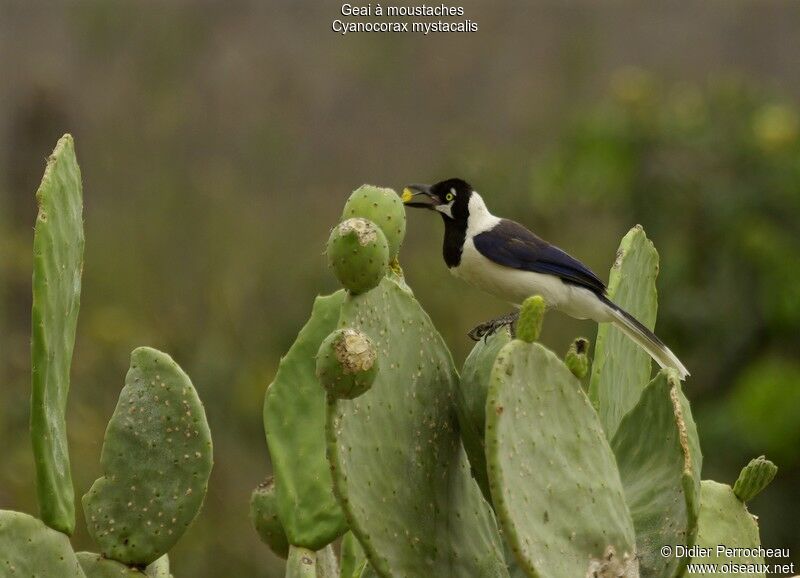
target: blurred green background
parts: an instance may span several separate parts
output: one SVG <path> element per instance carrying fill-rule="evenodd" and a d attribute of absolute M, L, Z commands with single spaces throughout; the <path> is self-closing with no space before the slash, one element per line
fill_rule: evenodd
<path fill-rule="evenodd" d="M 364 181 L 394 187 L 460 175 L 473 183 L 497 213 L 514 217 L 582 259 L 605 279 L 621 235 L 641 222 L 661 253 L 659 333 L 693 372 L 685 387 L 698 420 L 705 457 L 704 477 L 732 483 L 746 461 L 763 452 L 781 467 L 777 480 L 750 508 L 760 517 L 764 546 L 792 547 L 794 562 L 800 562 L 800 176 L 800 5 L 791 2 L 581 3 L 464 2 L 466 16 L 481 26 L 477 34 L 339 36 L 329 30 L 338 2 L 131 2 L 73 0 L 60 2 L 0 2 L 0 437 L 0 507 L 36 512 L 28 421 L 31 249 L 36 190 L 47 156 L 62 132 L 73 132 L 85 182 L 86 264 L 68 422 L 76 489 L 81 495 L 98 475 L 102 433 L 118 397 L 132 348 L 145 343 L 170 352 L 192 377 L 206 405 L 215 441 L 216 463 L 205 509 L 172 555 L 176 576 L 280 576 L 282 564 L 260 544 L 246 517 L 250 490 L 270 471 L 261 422 L 262 397 L 279 360 L 308 314 L 314 295 L 336 288 L 321 251 L 348 193 Z M 432 215 L 413 213 L 401 258 L 408 279 L 461 362 L 470 346 L 464 332 L 507 307 L 451 279 L 440 259 L 441 225 Z M 595 325 L 550 314 L 543 340 L 561 353 L 579 333 L 594 339 Z M 80 520 L 77 547 L 92 548 Z"/>

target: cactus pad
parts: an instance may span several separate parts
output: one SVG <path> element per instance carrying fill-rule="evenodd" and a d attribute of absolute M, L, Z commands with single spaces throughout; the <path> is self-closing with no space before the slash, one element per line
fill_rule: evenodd
<path fill-rule="evenodd" d="M 761 545 L 757 521 L 748 511 L 744 503 L 737 498 L 730 486 L 705 479 L 701 484 L 700 510 L 696 543 L 700 547 L 711 549 L 711 557 L 696 557 L 692 559 L 692 564 L 714 564 L 721 565 L 731 563 L 742 565 L 749 564 L 763 564 L 764 560 L 758 556 L 737 556 L 733 557 L 717 556 L 716 546 L 723 545 L 728 547 L 755 548 Z M 742 576 L 763 576 L 763 573 L 742 574 Z M 709 578 L 719 574 L 697 574 Z"/>
<path fill-rule="evenodd" d="M 317 354 L 316 374 L 322 386 L 333 396 L 339 398 L 352 399 L 362 394 L 370 388 L 377 372 L 377 351 L 372 341 L 365 333 L 349 328 L 340 328 L 335 331 L 324 340 Z"/>
<path fill-rule="evenodd" d="M 352 193 L 345 205 L 342 214 L 342 220 L 357 217 L 368 219 L 379 226 L 387 239 L 389 249 L 390 259 L 396 258 L 405 236 L 406 224 L 405 208 L 396 192 L 389 188 L 383 188 L 370 185 L 363 185 Z"/>
<path fill-rule="evenodd" d="M 4 510 L 0 510 L 0 576 L 12 578 L 84 578 L 84 574 L 66 536 L 48 527 L 40 520 L 24 513 Z"/>
<path fill-rule="evenodd" d="M 89 552 L 78 552 L 76 556 L 81 566 L 86 578 L 147 578 L 147 574 L 140 571 L 136 568 L 127 566 L 119 562 L 105 558 L 98 554 Z"/>
<path fill-rule="evenodd" d="M 589 392 L 589 396 L 596 408 L 609 439 L 613 437 L 623 416 L 635 406 L 644 387 L 649 383 L 651 374 L 651 358 L 647 353 L 610 323 L 601 323 L 598 328 Z M 622 240 L 609 276 L 608 291 L 609 298 L 632 315 L 651 331 L 655 326 L 657 311 L 656 279 L 659 267 L 658 253 L 641 226 L 637 225 L 628 232 Z"/>
<path fill-rule="evenodd" d="M 151 348 L 141 347 L 132 351 L 130 368 L 116 408 L 107 428 L 101 458 L 104 475 L 95 482 L 83 500 L 88 529 L 104 556 L 126 564 L 147 565 L 163 555 L 175 544 L 197 514 L 203 502 L 212 465 L 212 444 L 203 406 L 189 378 L 169 356 Z"/>
<path fill-rule="evenodd" d="M 351 218 L 342 222 L 331 231 L 327 246 L 327 252 L 329 263 L 340 283 L 353 294 L 363 293 L 375 287 L 386 273 L 389 265 L 389 251 L 385 235 L 379 227 L 371 221 L 363 218 Z"/>
<path fill-rule="evenodd" d="M 37 478 L 37 490 L 42 520 L 53 528 L 71 535 L 75 524 L 74 493 L 69 460 L 65 416 L 70 380 L 70 371 L 80 300 L 84 242 L 82 211 L 82 188 L 80 170 L 76 160 L 72 136 L 64 135 L 58 142 L 50 158 L 36 196 L 39 209 L 35 227 L 34 244 L 32 325 L 32 374 L 31 431 Z"/>
<path fill-rule="evenodd" d="M 326 396 L 315 375 L 315 356 L 323 340 L 335 329 L 345 292 L 339 291 L 329 296 L 315 299 L 311 317 L 281 361 L 275 378 L 266 393 L 263 416 L 265 429 L 275 477 L 279 516 L 290 542 L 314 550 L 322 548 L 347 530 L 347 525 L 342 511 L 333 494 L 333 483 L 325 452 Z"/>
<path fill-rule="evenodd" d="M 171 578 L 170 569 L 170 563 L 168 555 L 165 554 L 145 568 L 145 573 L 148 578 Z"/>
<path fill-rule="evenodd" d="M 464 362 L 456 396 L 456 405 L 462 441 L 468 456 L 473 475 L 487 500 L 491 500 L 486 465 L 484 436 L 486 417 L 486 401 L 492 367 L 499 351 L 512 339 L 507 328 L 503 328 L 489 336 L 476 342 L 472 350 Z"/>
<path fill-rule="evenodd" d="M 351 532 L 347 532 L 343 538 L 341 548 L 341 578 L 360 578 L 362 572 L 367 563 L 365 554 L 359 542 Z"/>
<path fill-rule="evenodd" d="M 286 568 L 286 578 L 317 578 L 316 552 L 302 547 L 291 546 L 289 552 Z"/>
<path fill-rule="evenodd" d="M 507 576 L 500 541 L 490 508 L 470 474 L 468 461 L 459 439 L 456 418 L 452 410 L 456 376 L 450 354 L 428 317 L 408 291 L 387 276 L 375 290 L 344 300 L 339 325 L 360 329 L 371 337 L 379 351 L 379 370 L 371 389 L 354 400 L 330 399 L 327 427 L 328 449 L 336 491 L 353 531 L 378 574 L 385 577 L 434 576 L 441 578 Z"/>
<path fill-rule="evenodd" d="M 697 527 L 700 493 L 700 479 L 702 460 L 696 428 L 688 403 L 681 390 L 680 380 L 673 371 L 662 371 L 644 390 L 638 403 L 623 419 L 611 444 L 615 454 L 627 501 L 633 518 L 642 575 L 655 577 L 676 575 L 687 560 L 676 557 L 664 557 L 659 550 L 664 546 L 689 545 L 694 543 Z"/>
<path fill-rule="evenodd" d="M 289 545 L 283 526 L 278 516 L 278 507 L 274 479 L 270 477 L 252 492 L 250 504 L 250 517 L 253 525 L 263 542 L 267 544 L 274 553 L 280 557 L 286 559 L 288 555 Z"/>
<path fill-rule="evenodd" d="M 746 502 L 752 499 L 767 487 L 774 478 L 778 469 L 776 465 L 762 455 L 750 461 L 748 465 L 743 468 L 733 488 L 735 494 L 742 502 Z"/>
<path fill-rule="evenodd" d="M 514 340 L 501 350 L 494 365 L 487 402 L 486 451 L 490 487 L 499 521 L 517 559 L 528 575 L 540 578 L 570 576 L 638 576 L 633 525 L 613 455 L 596 414 L 576 378 L 554 354 L 539 344 Z"/>

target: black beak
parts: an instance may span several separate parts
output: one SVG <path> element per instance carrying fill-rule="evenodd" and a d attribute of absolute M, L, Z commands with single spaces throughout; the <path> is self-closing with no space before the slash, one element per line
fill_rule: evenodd
<path fill-rule="evenodd" d="M 433 209 L 439 202 L 438 198 L 432 193 L 430 185 L 416 184 L 412 184 L 405 187 L 401 198 L 405 206 Z"/>

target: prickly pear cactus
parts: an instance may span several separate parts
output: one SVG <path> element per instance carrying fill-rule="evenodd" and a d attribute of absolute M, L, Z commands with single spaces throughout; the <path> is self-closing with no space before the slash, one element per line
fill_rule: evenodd
<path fill-rule="evenodd" d="M 586 338 L 576 338 L 570 346 L 565 356 L 564 361 L 567 366 L 576 378 L 583 380 L 588 373 L 589 367 L 589 360 L 588 356 L 589 342 Z"/>
<path fill-rule="evenodd" d="M 86 578 L 66 536 L 62 533 L 48 527 L 38 519 L 23 513 L 4 510 L 0 510 L 0 574 L 4 577 L 67 578 Z"/>
<path fill-rule="evenodd" d="M 515 339 L 500 351 L 493 367 L 487 404 L 486 447 L 489 481 L 496 511 L 504 533 L 521 567 L 530 576 L 559 578 L 569 576 L 615 576 L 638 577 L 633 524 L 613 455 L 594 409 L 570 370 L 551 352 L 538 344 Z M 517 334 L 534 338 L 539 320 L 533 307 L 520 316 Z M 524 304 L 523 309 L 538 305 L 532 301 Z"/>
<path fill-rule="evenodd" d="M 145 573 L 148 578 L 172 578 L 170 572 L 170 563 L 168 555 L 165 554 L 145 568 Z"/>
<path fill-rule="evenodd" d="M 70 371 L 80 300 L 84 242 L 82 211 L 82 188 L 80 172 L 75 156 L 73 138 L 67 134 L 59 140 L 50 158 L 36 196 L 39 208 L 34 235 L 34 265 L 33 269 L 31 434 L 37 475 L 37 490 L 42 520 L 51 527 L 68 534 L 73 533 L 75 522 L 74 495 L 68 451 L 65 416 L 70 380 Z"/>
<path fill-rule="evenodd" d="M 127 566 L 119 562 L 105 558 L 99 554 L 88 552 L 78 552 L 76 556 L 87 578 L 147 578 L 147 575 L 136 568 Z"/>
<path fill-rule="evenodd" d="M 733 488 L 735 495 L 743 502 L 749 501 L 764 490 L 774 478 L 777 473 L 777 466 L 763 455 L 752 460 L 742 471 Z"/>
<path fill-rule="evenodd" d="M 286 578 L 317 578 L 317 573 L 316 552 L 302 547 L 290 546 L 289 555 L 287 561 Z"/>
<path fill-rule="evenodd" d="M 361 293 L 375 287 L 385 274 L 389 264 L 389 250 L 386 238 L 381 229 L 373 222 L 363 218 L 351 218 L 340 223 L 332 230 L 327 247 L 327 252 L 329 263 L 340 283 L 352 293 Z"/>
<path fill-rule="evenodd" d="M 696 427 L 687 401 L 681 390 L 680 381 L 673 371 L 661 371 L 644 389 L 638 403 L 623 419 L 611 444 L 615 454 L 627 501 L 633 519 L 642 576 L 662 577 L 675 576 L 688 560 L 674 555 L 676 545 L 692 545 L 695 539 L 700 500 L 700 480 L 702 461 Z M 674 547 L 672 557 L 664 557 L 660 549 L 666 545 Z"/>
<path fill-rule="evenodd" d="M 359 542 L 351 532 L 347 532 L 344 536 L 341 547 L 341 578 L 360 578 L 362 572 L 367 563 L 366 556 Z"/>
<path fill-rule="evenodd" d="M 728 556 L 725 552 L 717 553 L 717 547 L 723 545 L 732 548 L 757 548 L 761 544 L 757 521 L 748 511 L 746 505 L 737 498 L 730 486 L 709 480 L 702 480 L 701 487 L 700 510 L 696 545 L 700 547 L 710 549 L 710 556 L 692 558 L 692 564 L 715 564 L 719 566 L 726 564 L 748 565 L 763 564 L 764 560 L 759 556 Z M 764 572 L 753 572 L 739 575 L 751 577 L 764 576 Z M 711 578 L 720 574 L 709 573 L 696 575 Z"/>
<path fill-rule="evenodd" d="M 325 456 L 325 435 L 326 397 L 315 376 L 316 365 L 315 357 L 324 338 L 335 329 L 345 292 L 339 291 L 329 296 L 319 297 L 315 300 L 311 317 L 287 353 L 281 360 L 276 377 L 267 390 L 263 413 L 265 431 L 274 471 L 279 516 L 291 544 L 316 550 L 333 541 L 348 529 L 344 515 L 333 493 L 333 483 L 329 466 Z"/>
<path fill-rule="evenodd" d="M 492 335 L 478 341 L 464 362 L 456 394 L 456 407 L 463 445 L 469 458 L 473 476 L 478 483 L 486 499 L 491 500 L 489 485 L 486 469 L 485 444 L 486 401 L 492 367 L 499 351 L 511 340 L 510 333 L 506 327 Z"/>
<path fill-rule="evenodd" d="M 458 429 L 452 407 L 457 379 L 450 354 L 427 316 L 408 290 L 387 276 L 377 288 L 359 296 L 348 296 L 342 306 L 339 326 L 357 329 L 369 335 L 379 351 L 379 371 L 370 390 L 353 400 L 330 399 L 327 425 L 328 453 L 334 475 L 335 488 L 351 527 L 377 573 L 383 577 L 434 576 L 441 578 L 507 576 L 500 541 L 490 508 L 471 476 L 465 452 L 459 442 Z"/>
<path fill-rule="evenodd" d="M 609 322 L 598 325 L 598 330 L 589 389 L 589 395 L 598 412 L 609 439 L 613 437 L 623 416 L 635 406 L 644 387 L 650 380 L 652 370 L 650 356 Z M 608 295 L 614 302 L 638 319 L 643 325 L 652 330 L 655 325 L 657 310 L 657 293 L 655 284 L 659 265 L 658 253 L 641 226 L 637 225 L 628 232 L 622 240 L 609 276 Z"/>
<path fill-rule="evenodd" d="M 189 378 L 169 356 L 151 348 L 141 347 L 133 351 L 125 385 L 107 429 L 101 456 L 103 474 L 82 498 L 88 529 L 104 556 L 129 565 L 147 565 L 166 553 L 177 541 L 198 513 L 203 502 L 212 465 L 212 444 L 203 406 Z"/>
<path fill-rule="evenodd" d="M 379 226 L 387 239 L 390 259 L 396 259 L 405 235 L 406 225 L 405 208 L 396 192 L 389 188 L 383 188 L 370 185 L 362 185 L 351 194 L 343 209 L 341 220 L 357 217 L 365 218 Z"/>
<path fill-rule="evenodd" d="M 252 492 L 250 506 L 250 517 L 253 525 L 264 543 L 268 545 L 273 552 L 282 558 L 286 559 L 288 555 L 289 545 L 283 526 L 278 516 L 277 500 L 274 479 L 270 477 Z"/>
<path fill-rule="evenodd" d="M 346 328 L 334 331 L 323 342 L 317 354 L 316 374 L 321 384 L 331 396 L 351 399 L 366 392 L 374 380 L 378 370 L 377 361 L 377 351 L 373 343 L 367 335 L 356 330 Z"/>

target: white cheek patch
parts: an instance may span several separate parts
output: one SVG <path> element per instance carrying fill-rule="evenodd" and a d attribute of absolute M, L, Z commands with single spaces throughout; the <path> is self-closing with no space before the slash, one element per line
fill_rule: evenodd
<path fill-rule="evenodd" d="M 452 201 L 446 205 L 439 205 L 435 206 L 435 210 L 439 211 L 447 216 L 452 219 L 453 218 L 452 209 L 454 201 Z"/>

